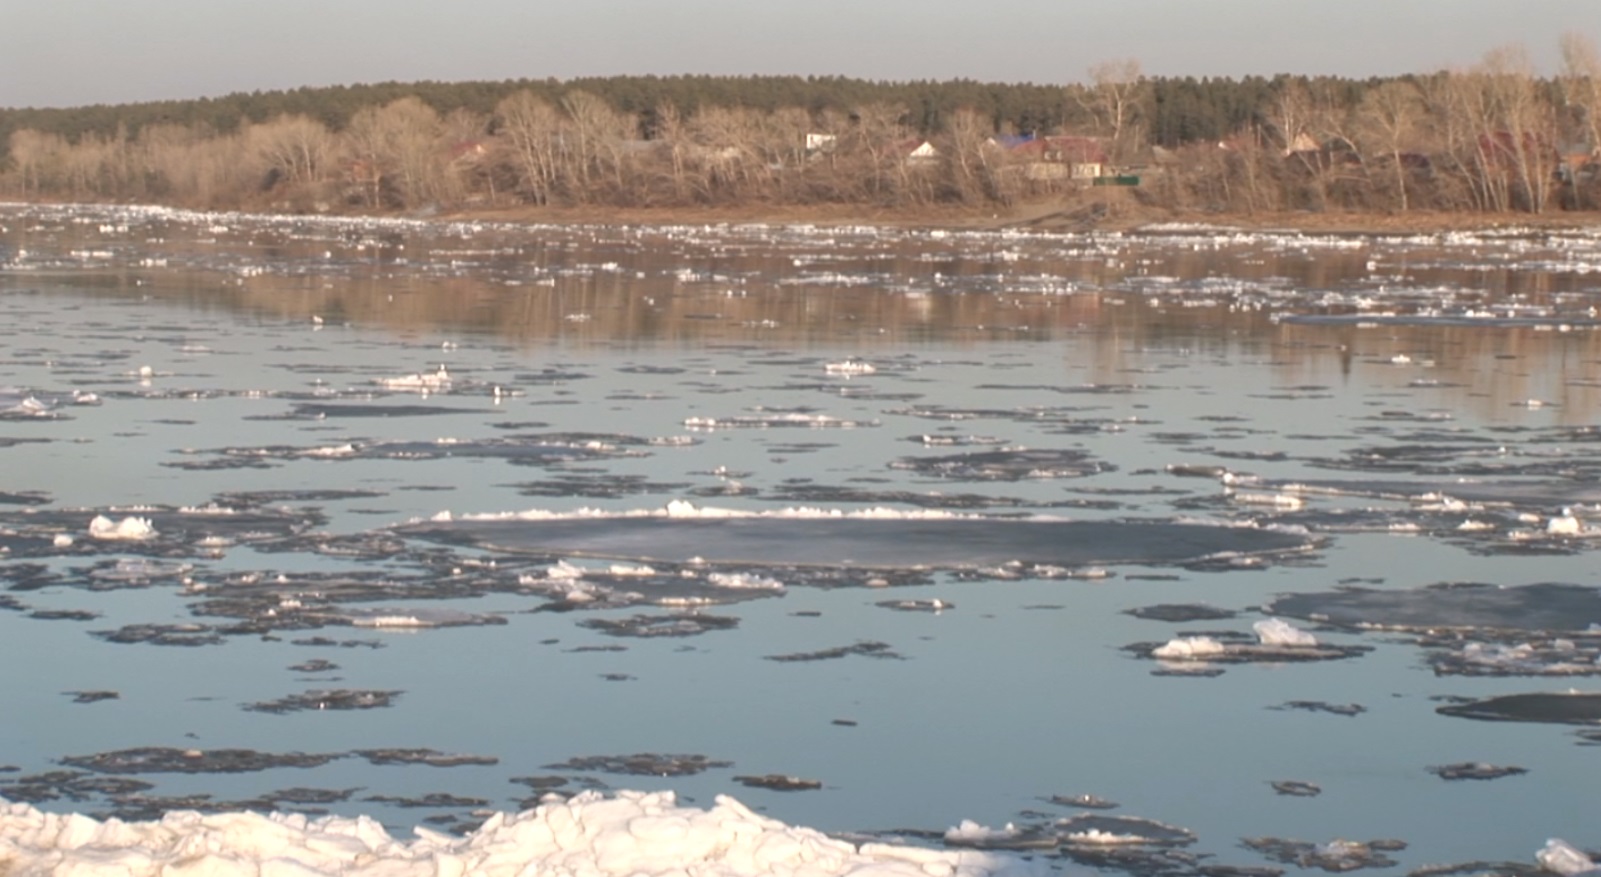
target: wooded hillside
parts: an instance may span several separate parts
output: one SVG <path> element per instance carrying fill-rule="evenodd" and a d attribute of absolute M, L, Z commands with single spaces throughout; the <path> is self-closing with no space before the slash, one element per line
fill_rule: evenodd
<path fill-rule="evenodd" d="M 404 211 L 518 204 L 652 206 L 853 204 L 902 207 L 930 204 L 1002 205 L 1086 186 L 1135 183 L 1136 197 L 1158 207 L 1239 212 L 1299 210 L 1540 212 L 1601 207 L 1601 57 L 1591 42 L 1573 34 L 1563 40 L 1564 69 L 1556 78 L 1538 78 L 1520 48 L 1497 49 L 1472 68 L 1388 79 L 1147 77 L 1134 60 L 1097 64 L 1087 84 L 1056 86 L 973 82 L 874 82 L 832 77 L 657 77 L 363 85 L 240 94 L 213 99 L 62 109 L 0 109 L 0 194 L 27 199 L 116 200 L 291 211 Z"/>

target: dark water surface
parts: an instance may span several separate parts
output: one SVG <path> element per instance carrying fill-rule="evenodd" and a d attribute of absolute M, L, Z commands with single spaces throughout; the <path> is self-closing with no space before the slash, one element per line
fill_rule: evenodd
<path fill-rule="evenodd" d="M 372 813 L 388 825 L 463 828 L 550 791 L 667 787 L 702 805 L 724 792 L 791 824 L 932 838 L 964 820 L 1017 827 L 1054 865 L 1147 873 L 1324 861 L 1286 842 L 1379 841 L 1381 870 L 1480 860 L 1527 862 L 1550 835 L 1596 846 L 1593 702 L 1533 695 L 1598 692 L 1601 350 L 1601 233 L 1516 231 L 1370 239 L 1171 226 L 1123 236 L 762 226 L 570 227 L 251 217 L 129 207 L 0 207 L 0 633 L 1 795 L 54 810 L 144 818 L 174 807 Z M 1060 842 L 1086 804 L 1180 829 L 1113 858 Z M 1319 642 L 1301 647 L 1255 631 L 1266 605 Z"/>

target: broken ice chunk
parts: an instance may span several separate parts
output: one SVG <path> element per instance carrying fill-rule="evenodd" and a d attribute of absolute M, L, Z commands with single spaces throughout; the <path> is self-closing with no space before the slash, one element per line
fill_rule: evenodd
<path fill-rule="evenodd" d="M 1255 622 L 1253 627 L 1263 645 L 1294 646 L 1312 647 L 1318 644 L 1315 636 L 1292 625 L 1279 618 L 1275 617 Z"/>
<path fill-rule="evenodd" d="M 130 516 L 114 522 L 108 517 L 97 515 L 91 521 L 88 528 L 88 534 L 91 538 L 105 540 L 126 540 L 133 541 L 149 539 L 157 535 L 156 531 L 148 518 Z"/>

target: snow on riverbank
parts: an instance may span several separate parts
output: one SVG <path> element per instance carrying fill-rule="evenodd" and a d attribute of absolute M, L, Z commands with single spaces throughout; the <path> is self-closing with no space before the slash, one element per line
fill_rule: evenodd
<path fill-rule="evenodd" d="M 518 814 L 498 813 L 476 831 L 460 838 L 417 827 L 414 842 L 395 840 L 371 818 L 321 817 L 287 814 L 172 812 L 156 823 L 99 822 L 84 815 L 44 813 L 24 804 L 0 804 L 0 872 L 10 877 L 57 874 L 77 877 L 163 875 L 198 877 L 312 877 L 319 875 L 370 875 L 374 877 L 513 877 L 520 874 L 603 875 L 661 874 L 740 875 L 963 877 L 1034 874 L 1037 867 L 1007 855 L 968 850 L 952 851 L 874 843 L 858 845 L 757 815 L 731 797 L 722 796 L 707 810 L 677 806 L 673 793 L 618 792 L 610 798 L 589 791 Z"/>

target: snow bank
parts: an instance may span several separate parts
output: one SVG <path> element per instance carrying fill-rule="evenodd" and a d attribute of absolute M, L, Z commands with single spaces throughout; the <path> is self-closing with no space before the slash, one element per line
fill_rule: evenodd
<path fill-rule="evenodd" d="M 976 851 L 948 851 L 875 843 L 856 845 L 758 815 L 728 796 L 719 796 L 710 810 L 677 807 L 673 793 L 622 792 L 609 799 L 593 791 L 517 814 L 497 813 L 470 835 L 459 838 L 419 827 L 414 842 L 393 839 L 371 818 L 324 817 L 313 820 L 299 814 L 171 812 L 157 822 L 97 821 L 79 814 L 45 814 L 25 804 L 0 804 L 0 871 L 11 877 L 66 873 L 76 877 L 182 875 L 189 877 L 364 875 L 368 877 L 513 877 L 520 874 L 587 875 L 679 874 L 711 877 L 769 874 L 878 877 L 952 877 L 1035 874 L 1039 869 L 1007 855 Z"/>

